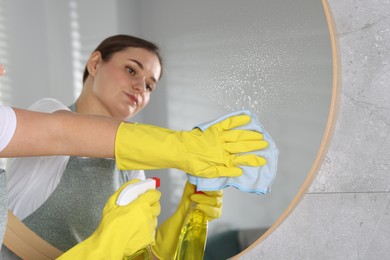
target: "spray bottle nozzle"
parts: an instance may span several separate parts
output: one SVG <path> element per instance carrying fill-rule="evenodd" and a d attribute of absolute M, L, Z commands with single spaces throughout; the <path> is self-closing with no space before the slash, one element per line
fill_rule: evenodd
<path fill-rule="evenodd" d="M 159 187 L 160 185 L 160 179 L 156 177 L 152 177 L 154 178 L 149 178 L 129 185 L 123 189 L 121 193 L 118 196 L 117 202 L 116 202 L 118 206 L 122 206 L 127 205 L 130 203 L 140 195 L 150 189 L 154 189 Z"/>
<path fill-rule="evenodd" d="M 160 187 L 160 178 L 156 177 L 152 177 L 151 179 L 154 179 L 156 181 L 155 186 L 156 184 L 156 188 Z"/>

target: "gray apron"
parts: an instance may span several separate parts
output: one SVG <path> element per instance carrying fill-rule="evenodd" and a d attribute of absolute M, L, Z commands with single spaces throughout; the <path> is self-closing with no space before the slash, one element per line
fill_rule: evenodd
<path fill-rule="evenodd" d="M 110 159 L 102 159 L 75 157 L 70 157 L 67 166 L 57 187 L 46 201 L 33 213 L 23 220 L 24 223 L 49 243 L 61 250 L 66 251 L 92 234 L 100 222 L 102 214 L 102 210 L 111 194 L 115 192 L 120 185 L 126 182 L 127 178 L 118 171 L 114 173 L 115 165 L 115 161 Z"/>

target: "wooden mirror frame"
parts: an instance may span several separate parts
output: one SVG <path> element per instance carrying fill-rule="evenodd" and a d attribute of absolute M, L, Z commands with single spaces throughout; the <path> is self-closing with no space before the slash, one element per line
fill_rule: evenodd
<path fill-rule="evenodd" d="M 254 243 L 249 247 L 232 258 L 237 258 L 243 255 L 263 241 L 267 237 L 283 222 L 299 203 L 312 183 L 324 159 L 335 128 L 338 113 L 340 86 L 340 66 L 339 53 L 336 32 L 334 21 L 329 4 L 326 0 L 322 0 L 322 2 L 328 26 L 332 50 L 333 77 L 332 82 L 332 92 L 330 108 L 326 128 L 320 147 L 313 165 L 306 179 L 295 197 L 285 210 L 268 230 Z M 60 250 L 48 243 L 35 233 L 23 223 L 10 211 L 8 211 L 8 218 L 7 227 L 4 238 L 3 243 L 7 248 L 23 259 L 39 259 L 46 260 L 55 259 L 63 253 Z"/>

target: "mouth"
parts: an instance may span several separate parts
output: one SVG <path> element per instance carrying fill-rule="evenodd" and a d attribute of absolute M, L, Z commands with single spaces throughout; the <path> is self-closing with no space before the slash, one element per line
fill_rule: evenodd
<path fill-rule="evenodd" d="M 134 95 L 127 93 L 125 93 L 129 100 L 137 106 L 138 106 L 138 98 Z"/>

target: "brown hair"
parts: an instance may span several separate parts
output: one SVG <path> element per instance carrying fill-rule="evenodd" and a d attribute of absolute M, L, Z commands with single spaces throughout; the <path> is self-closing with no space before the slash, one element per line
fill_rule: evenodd
<path fill-rule="evenodd" d="M 103 61 L 107 62 L 111 58 L 114 53 L 119 52 L 129 47 L 142 48 L 147 50 L 153 53 L 158 57 L 161 68 L 161 72 L 159 78 L 161 78 L 162 74 L 162 66 L 163 68 L 162 60 L 158 46 L 151 42 L 147 41 L 143 39 L 128 35 L 124 35 L 120 34 L 121 35 L 115 35 L 107 38 L 100 43 L 94 51 L 99 51 L 103 60 Z M 85 82 L 89 74 L 89 72 L 85 66 L 83 77 L 83 82 Z"/>

